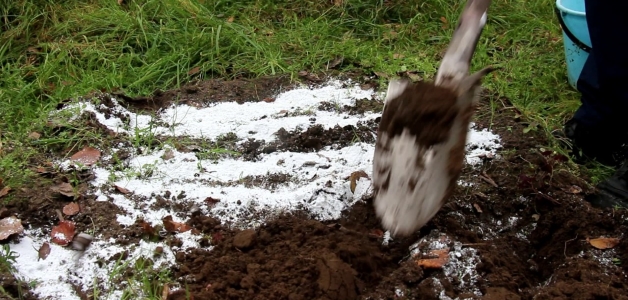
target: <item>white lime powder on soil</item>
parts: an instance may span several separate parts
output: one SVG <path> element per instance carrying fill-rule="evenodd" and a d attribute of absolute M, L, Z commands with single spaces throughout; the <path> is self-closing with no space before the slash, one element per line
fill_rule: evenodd
<path fill-rule="evenodd" d="M 327 147 L 315 153 L 279 152 L 261 155 L 259 161 L 248 161 L 238 158 L 224 158 L 214 162 L 207 160 L 200 161 L 194 153 L 185 153 L 166 146 L 161 150 L 142 155 L 137 154 L 125 159 L 129 167 L 127 171 L 114 171 L 112 165 L 91 167 L 96 177 L 91 184 L 98 201 L 110 201 L 124 212 L 116 217 L 121 225 L 132 225 L 139 217 L 154 225 L 162 223 L 162 218 L 171 214 L 174 221 L 182 222 L 187 221 L 166 208 L 152 209 L 151 204 L 168 190 L 173 196 L 185 192 L 185 201 L 196 203 L 203 213 L 212 215 L 224 222 L 235 222 L 245 226 L 257 226 L 265 220 L 251 218 L 251 212 L 260 210 L 273 212 L 305 209 L 321 220 L 338 219 L 342 210 L 350 207 L 364 195 L 369 193 L 370 181 L 365 178 L 360 178 L 354 194 L 350 190 L 347 178 L 354 171 L 365 171 L 370 177 L 374 145 L 359 142 L 337 150 Z M 319 124 L 327 128 L 350 125 L 377 118 L 381 113 L 376 112 L 354 115 L 341 112 L 318 111 L 317 106 L 323 102 L 329 102 L 339 107 L 355 105 L 356 100 L 367 99 L 381 102 L 381 95 L 351 82 L 333 80 L 321 87 L 311 88 L 305 86 L 281 93 L 271 102 L 252 102 L 241 104 L 233 102 L 221 102 L 205 108 L 198 108 L 186 105 L 174 105 L 159 112 L 154 116 L 136 114 L 124 108 L 114 98 L 112 111 L 129 116 L 130 127 L 111 114 L 107 117 L 99 109 L 99 104 L 83 101 L 66 108 L 68 110 L 93 112 L 99 122 L 115 132 L 132 135 L 139 132 L 176 137 L 183 136 L 212 139 L 228 133 L 235 133 L 240 141 L 252 138 L 269 142 L 275 139 L 274 134 L 281 128 L 290 131 Z M 114 262 L 100 266 L 99 262 L 106 261 L 117 253 L 128 250 L 129 256 L 125 263 L 130 263 L 143 256 L 151 257 L 156 247 L 163 247 L 164 252 L 155 263 L 154 268 L 166 267 L 174 261 L 173 252 L 199 246 L 196 242 L 199 237 L 189 233 L 180 233 L 177 237 L 183 241 L 182 249 L 173 249 L 161 243 L 142 242 L 131 248 L 123 248 L 112 241 L 101 240 L 96 231 L 94 241 L 86 251 L 80 252 L 57 246 L 50 242 L 52 253 L 44 260 L 37 260 L 37 249 L 50 238 L 37 230 L 26 230 L 18 244 L 11 245 L 12 250 L 19 254 L 15 265 L 19 277 L 33 284 L 33 290 L 41 299 L 79 299 L 71 285 L 87 290 L 97 281 L 104 298 L 117 299 L 120 295 L 120 286 L 113 287 L 108 277 L 120 266 Z M 473 126 L 469 129 L 467 163 L 472 165 L 478 163 L 482 154 L 495 154 L 499 146 L 499 137 L 487 130 L 474 130 Z M 265 176 L 271 174 L 290 174 L 290 182 L 270 188 L 237 184 L 245 176 Z M 473 267 L 478 261 L 470 248 L 455 251 L 463 256 L 460 261 L 453 257 L 452 264 L 444 269 L 448 274 L 458 277 L 460 272 L 473 272 Z M 112 184 L 127 188 L 131 193 L 125 195 L 113 192 Z M 210 209 L 204 200 L 208 197 L 221 200 Z M 143 206 L 131 200 L 130 196 L 146 199 Z M 73 165 L 68 161 L 59 161 L 59 166 L 67 168 Z M 147 173 L 148 177 L 127 176 L 130 174 Z M 461 262 L 472 257 L 471 265 Z M 168 151 L 170 159 L 162 157 Z M 130 149 L 111 149 L 117 151 Z"/>

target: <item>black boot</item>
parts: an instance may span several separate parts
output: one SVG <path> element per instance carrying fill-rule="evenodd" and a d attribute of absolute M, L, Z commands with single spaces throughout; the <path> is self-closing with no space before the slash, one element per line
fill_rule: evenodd
<path fill-rule="evenodd" d="M 571 143 L 570 147 L 574 161 L 578 163 L 583 163 L 587 160 L 595 160 L 602 164 L 609 166 L 617 167 L 627 158 L 628 150 L 628 134 L 626 134 L 624 128 L 619 128 L 611 129 L 599 127 L 600 128 L 588 128 L 578 123 L 575 119 L 571 119 L 565 124 L 563 138 L 569 139 Z"/>
<path fill-rule="evenodd" d="M 628 208 L 628 160 L 615 172 L 615 174 L 603 182 L 599 183 L 597 187 L 598 191 L 596 194 L 589 196 L 586 200 L 590 202 L 593 206 L 600 207 L 605 207 Z"/>

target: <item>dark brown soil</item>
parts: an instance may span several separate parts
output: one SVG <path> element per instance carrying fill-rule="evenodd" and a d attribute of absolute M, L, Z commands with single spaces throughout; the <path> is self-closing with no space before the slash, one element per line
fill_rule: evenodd
<path fill-rule="evenodd" d="M 233 230 L 209 217 L 201 215 L 189 205 L 182 205 L 175 211 L 189 217 L 188 224 L 209 238 L 201 242 L 202 248 L 176 254 L 176 265 L 172 268 L 173 278 L 184 290 L 170 294 L 169 299 L 201 299 L 440 299 L 452 298 L 473 299 L 628 299 L 628 241 L 623 237 L 628 228 L 627 210 L 595 209 L 582 199 L 593 190 L 583 175 L 576 176 L 564 157 L 547 150 L 548 143 L 542 133 L 533 131 L 523 134 L 524 124 L 506 101 L 490 116 L 487 100 L 483 100 L 475 119 L 478 128 L 489 128 L 501 136 L 503 147 L 496 159 L 487 155 L 480 166 L 464 168 L 461 179 L 473 186 L 458 186 L 454 196 L 432 220 L 413 237 L 389 240 L 387 244 L 368 197 L 344 213 L 341 219 L 330 222 L 320 222 L 309 217 L 305 212 L 278 216 L 255 229 Z M 174 91 L 158 92 L 150 98 L 125 98 L 130 107 L 154 110 L 174 102 L 194 103 L 200 106 L 219 101 L 263 101 L 289 85 L 285 79 L 264 78 L 259 80 L 213 81 L 202 82 Z M 80 186 L 90 179 L 89 173 L 58 174 L 51 171 L 42 174 L 32 186 L 13 190 L 10 196 L 15 199 L 4 214 L 17 214 L 27 227 L 49 228 L 58 218 L 55 211 L 73 200 L 49 193 L 51 187 L 72 177 Z M 304 131 L 279 131 L 279 142 L 267 144 L 250 140 L 241 151 L 246 159 L 256 159 L 259 154 L 277 151 L 315 151 L 327 146 L 340 147 L 357 140 L 372 143 L 377 123 L 325 130 L 320 127 L 312 127 Z M 418 266 L 409 249 L 417 241 L 446 235 L 450 255 L 460 254 L 459 261 L 469 261 L 468 250 L 476 250 L 480 260 L 475 269 L 477 276 L 471 287 L 463 283 L 474 279 L 469 276 L 446 276 L 444 269 L 424 269 Z M 84 195 L 75 199 L 84 211 L 73 218 L 79 230 L 95 228 L 108 237 L 119 238 L 120 244 L 134 243 L 147 236 L 140 227 L 122 227 L 115 223 L 116 207 L 92 200 L 94 196 Z M 595 250 L 585 240 L 601 236 L 622 238 L 619 246 L 609 250 Z M 291 180 L 289 173 L 272 178 L 247 178 L 252 186 L 278 185 Z M 341 109 L 357 114 L 382 108 L 363 104 Z M 3 280 L 4 290 L 17 290 L 17 281 Z M 474 295 L 472 291 L 479 291 L 483 296 Z M 35 161 L 33 167 L 43 164 Z"/>

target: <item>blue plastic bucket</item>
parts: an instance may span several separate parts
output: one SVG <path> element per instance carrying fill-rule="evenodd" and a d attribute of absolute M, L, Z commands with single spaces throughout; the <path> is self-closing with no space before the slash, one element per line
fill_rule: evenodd
<path fill-rule="evenodd" d="M 578 79 L 589 54 L 591 48 L 591 44 L 587 21 L 586 20 L 586 13 L 584 0 L 556 0 L 556 13 L 562 29 L 563 40 L 568 78 L 568 82 L 572 87 L 576 88 Z"/>

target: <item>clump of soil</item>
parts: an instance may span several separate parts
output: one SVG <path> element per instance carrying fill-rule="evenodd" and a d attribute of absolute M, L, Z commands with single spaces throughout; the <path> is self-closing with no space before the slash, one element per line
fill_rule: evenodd
<path fill-rule="evenodd" d="M 361 224 L 349 222 L 343 225 L 335 223 L 329 224 L 310 219 L 304 215 L 299 214 L 282 216 L 254 230 L 249 229 L 238 232 L 220 242 L 210 251 L 203 249 L 197 249 L 187 253 L 178 253 L 177 259 L 181 267 L 177 269 L 175 277 L 194 278 L 186 284 L 193 293 L 195 299 L 245 299 L 254 298 L 275 299 L 357 299 L 372 285 L 380 281 L 385 275 L 398 267 L 397 262 L 405 255 L 410 241 L 398 242 L 388 246 L 383 246 L 381 236 L 369 233 L 369 228 Z M 408 271 L 420 277 L 409 277 L 410 281 L 421 277 L 422 270 L 416 265 Z M 363 204 L 352 213 L 365 213 L 369 208 Z M 183 294 L 174 295 L 169 299 L 185 299 Z M 187 262 L 203 262 L 193 265 Z"/>

